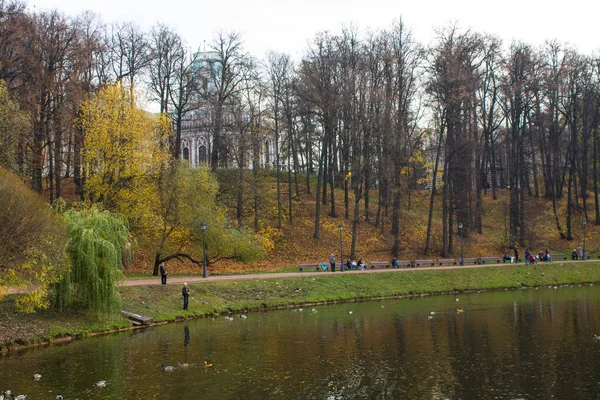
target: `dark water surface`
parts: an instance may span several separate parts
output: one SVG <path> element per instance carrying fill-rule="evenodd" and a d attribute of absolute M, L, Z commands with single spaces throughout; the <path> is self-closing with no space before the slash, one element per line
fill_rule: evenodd
<path fill-rule="evenodd" d="M 365 302 L 248 314 L 247 320 L 235 315 L 233 321 L 220 317 L 173 324 L 140 331 L 96 337 L 37 350 L 31 350 L 0 357 L 0 390 L 10 389 L 17 394 L 29 394 L 28 399 L 53 399 L 58 391 L 67 399 L 422 399 L 600 399 L 600 341 L 593 336 L 600 333 L 600 286 L 580 286 L 477 293 L 441 296 Z M 179 362 L 193 365 L 168 372 L 161 370 L 161 364 L 177 366 Z M 93 382 L 106 379 L 106 388 L 93 387 Z M 32 379 L 34 372 L 43 375 L 39 382 Z M 204 361 L 214 365 L 205 369 Z"/>

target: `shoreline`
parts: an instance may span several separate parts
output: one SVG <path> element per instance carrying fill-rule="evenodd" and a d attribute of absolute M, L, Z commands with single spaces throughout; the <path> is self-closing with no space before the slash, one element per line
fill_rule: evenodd
<path fill-rule="evenodd" d="M 69 322 L 63 323 L 62 318 L 73 317 L 68 315 L 39 311 L 38 317 L 43 321 L 50 322 L 60 327 L 40 334 L 27 337 L 28 329 L 21 337 L 0 343 L 0 354 L 5 355 L 30 349 L 64 344 L 78 339 L 153 327 L 192 319 L 216 317 L 220 315 L 284 309 L 297 307 L 398 298 L 407 298 L 484 291 L 530 289 L 538 287 L 595 284 L 600 282 L 600 263 L 557 263 L 528 266 L 518 264 L 509 266 L 481 268 L 476 271 L 472 269 L 415 270 L 416 274 L 398 274 L 395 269 L 373 274 L 318 274 L 289 277 L 279 276 L 262 276 L 252 279 L 233 279 L 196 283 L 192 287 L 191 310 L 186 312 L 180 309 L 179 285 L 158 285 L 120 286 L 123 303 L 123 309 L 154 318 L 154 324 L 143 326 L 132 326 L 128 320 L 114 319 L 102 325 L 91 321 L 85 321 L 75 328 L 67 328 Z M 17 314 L 16 319 L 22 317 L 25 321 L 24 326 L 37 323 Z"/>

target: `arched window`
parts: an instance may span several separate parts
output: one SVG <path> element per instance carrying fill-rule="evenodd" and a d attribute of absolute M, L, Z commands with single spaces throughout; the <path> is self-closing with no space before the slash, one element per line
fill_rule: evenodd
<path fill-rule="evenodd" d="M 189 150 L 186 146 L 183 150 L 183 158 L 188 161 L 190 160 Z"/>
<path fill-rule="evenodd" d="M 206 146 L 202 145 L 198 148 L 198 152 L 199 162 L 200 164 L 205 163 L 207 163 L 207 151 Z"/>

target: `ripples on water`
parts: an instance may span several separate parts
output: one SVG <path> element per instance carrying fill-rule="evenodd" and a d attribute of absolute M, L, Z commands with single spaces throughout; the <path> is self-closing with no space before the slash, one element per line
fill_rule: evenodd
<path fill-rule="evenodd" d="M 247 319 L 236 316 L 231 320 L 220 317 L 158 327 L 146 330 L 92 338 L 67 344 L 0 357 L 0 390 L 11 389 L 16 393 L 30 394 L 28 399 L 51 399 L 60 391 L 66 399 L 152 398 L 231 399 L 488 399 L 600 399 L 600 341 L 594 340 L 594 333 L 600 334 L 600 287 L 584 287 L 460 294 L 458 302 L 453 295 L 343 304 L 261 313 L 250 313 Z M 100 388 L 93 385 L 98 380 L 107 380 L 107 387 Z M 163 371 L 161 364 L 177 367 L 172 371 Z M 33 373 L 43 374 L 39 382 L 32 379 Z"/>

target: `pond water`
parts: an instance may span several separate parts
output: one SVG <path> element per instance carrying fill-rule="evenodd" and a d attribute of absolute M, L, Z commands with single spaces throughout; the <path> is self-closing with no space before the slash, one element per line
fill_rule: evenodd
<path fill-rule="evenodd" d="M 0 357 L 0 390 L 10 389 L 17 394 L 29 394 L 28 399 L 53 399 L 59 391 L 67 399 L 176 399 L 553 399 L 600 399 L 600 341 L 594 338 L 600 334 L 600 286 L 579 286 L 462 294 L 351 303 L 248 314 L 247 319 L 234 314 L 232 321 L 223 317 L 178 323 L 132 332 L 101 336 L 35 350 L 29 350 Z M 191 365 L 164 372 L 160 364 L 175 366 L 180 362 Z M 94 382 L 106 379 L 106 387 L 95 387 Z M 32 380 L 34 372 L 43 375 L 39 381 Z M 205 361 L 213 366 L 205 368 Z"/>

